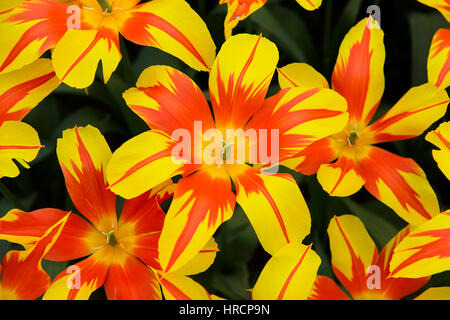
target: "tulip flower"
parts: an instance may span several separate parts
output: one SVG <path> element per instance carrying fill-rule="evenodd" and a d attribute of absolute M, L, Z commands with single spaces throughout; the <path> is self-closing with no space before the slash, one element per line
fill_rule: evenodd
<path fill-rule="evenodd" d="M 116 197 L 108 188 L 104 174 L 104 169 L 111 158 L 111 152 L 105 139 L 96 128 L 89 126 L 64 131 L 62 138 L 58 140 L 57 153 L 68 191 L 74 204 L 85 219 L 74 213 L 70 216 L 60 236 L 44 258 L 53 261 L 67 261 L 87 257 L 71 267 L 79 278 L 78 287 L 70 283 L 75 275 L 67 270 L 62 271 L 53 281 L 44 295 L 44 299 L 88 299 L 93 291 L 104 285 L 108 299 L 161 299 L 160 283 L 166 297 L 177 299 L 184 297 L 195 299 L 211 298 L 206 290 L 187 276 L 206 270 L 213 263 L 217 250 L 217 246 L 213 239 L 190 261 L 175 273 L 164 273 L 160 266 L 157 246 L 165 216 L 160 205 L 173 194 L 173 183 L 169 180 L 137 198 L 125 201 L 119 220 L 116 213 Z M 67 213 L 57 209 L 42 209 L 28 213 L 18 210 L 13 210 L 0 220 L 0 238 L 19 243 L 26 247 L 33 246 L 47 228 Z"/>
<path fill-rule="evenodd" d="M 268 0 L 219 0 L 219 4 L 227 4 L 228 8 L 227 15 L 225 19 L 224 26 L 225 38 L 227 39 L 232 36 L 232 30 L 236 27 L 239 22 L 244 20 L 254 12 L 263 7 Z M 316 10 L 321 6 L 322 0 L 296 0 L 298 4 L 308 11 Z"/>
<path fill-rule="evenodd" d="M 399 243 L 410 234 L 411 227 L 408 226 L 402 230 L 379 251 L 362 223 L 357 217 L 350 215 L 344 215 L 332 218 L 328 230 L 332 258 L 331 262 L 333 271 L 342 286 L 346 289 L 346 293 L 331 279 L 325 276 L 318 276 L 309 297 L 314 300 L 342 300 L 351 298 L 357 300 L 399 300 L 421 289 L 431 277 L 417 277 L 417 279 L 393 278 L 389 268 L 394 253 L 398 248 Z M 449 299 L 450 287 L 435 287 L 426 290 L 414 299 Z"/>
<path fill-rule="evenodd" d="M 36 239 L 35 243 L 26 250 L 22 251 L 9 251 L 3 258 L 3 262 L 0 268 L 1 279 L 0 284 L 0 300 L 33 300 L 42 296 L 49 286 L 50 282 L 50 278 L 40 265 L 43 258 L 49 251 L 57 240 L 70 215 L 66 214 L 62 219 L 49 227 L 42 235 L 39 239 Z"/>
<path fill-rule="evenodd" d="M 419 136 L 433 123 L 445 114 L 450 100 L 445 90 L 437 88 L 434 84 L 428 83 L 411 89 L 391 108 L 382 117 L 371 123 L 384 91 L 384 67 L 385 53 L 383 38 L 383 32 L 372 17 L 361 21 L 349 31 L 342 42 L 332 78 L 333 89 L 346 98 L 350 117 L 348 124 L 342 132 L 317 141 L 283 164 L 305 174 L 317 173 L 317 177 L 324 190 L 333 196 L 345 197 L 354 194 L 364 186 L 371 194 L 394 210 L 398 215 L 411 224 L 419 225 L 440 212 L 436 196 L 423 171 L 413 159 L 398 156 L 375 145 L 381 143 L 409 139 Z M 279 80 L 281 88 L 317 86 L 329 87 L 327 80 L 310 66 L 305 64 L 294 63 L 279 69 Z"/>
<path fill-rule="evenodd" d="M 15 177 L 19 175 L 19 170 L 13 159 L 17 161 L 25 168 L 29 168 L 28 162 L 34 160 L 42 146 L 38 134 L 34 128 L 27 124 L 21 121 L 32 109 L 58 86 L 60 82 L 56 76 L 50 60 L 46 59 L 39 59 L 33 63 L 15 71 L 4 74 L 0 74 L 0 178 L 5 177 Z"/>
<path fill-rule="evenodd" d="M 119 34 L 131 41 L 140 45 L 156 47 L 178 57 L 196 70 L 208 70 L 215 56 L 215 45 L 204 22 L 184 0 L 154 0 L 140 4 L 138 0 L 75 0 L 71 1 L 55 0 L 30 0 L 23 2 L 0 16 L 0 32 L 3 36 L 0 40 L 0 73 L 11 71 L 33 62 L 48 50 L 52 48 L 52 59 L 57 76 L 65 83 L 76 88 L 86 88 L 93 82 L 98 64 L 102 60 L 103 77 L 106 84 L 121 59 Z"/>
<path fill-rule="evenodd" d="M 159 245 L 161 264 L 165 272 L 173 271 L 190 259 L 202 248 L 222 223 L 231 217 L 237 201 L 246 213 L 263 246 L 269 253 L 274 252 L 287 243 L 300 239 L 309 233 L 310 225 L 309 211 L 297 185 L 290 175 L 278 173 L 269 174 L 262 169 L 277 165 L 278 160 L 271 157 L 276 154 L 281 158 L 285 158 L 324 136 L 342 129 L 348 118 L 344 99 L 331 89 L 317 88 L 297 88 L 282 90 L 271 98 L 265 99 L 268 88 L 278 60 L 277 46 L 265 38 L 246 34 L 241 34 L 231 38 L 223 45 L 210 72 L 209 85 L 213 115 L 201 90 L 184 74 L 172 68 L 164 66 L 152 66 L 142 73 L 135 88 L 127 90 L 123 96 L 129 107 L 147 122 L 151 129 L 127 141 L 114 153 L 106 171 L 111 190 L 124 198 L 134 198 L 173 176 L 182 175 L 177 185 L 173 201 L 166 217 Z M 243 159 L 236 159 L 242 150 Z M 233 137 L 224 139 L 230 131 Z M 236 188 L 234 193 L 231 180 Z"/>

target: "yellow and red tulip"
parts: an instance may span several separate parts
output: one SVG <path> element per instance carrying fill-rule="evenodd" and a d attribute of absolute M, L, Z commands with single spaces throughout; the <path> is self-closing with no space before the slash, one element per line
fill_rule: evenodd
<path fill-rule="evenodd" d="M 2 266 L 0 266 L 1 281 L 0 282 L 0 300 L 33 300 L 42 296 L 49 286 L 50 282 L 50 278 L 41 266 L 41 261 L 47 254 L 57 240 L 68 220 L 70 213 L 62 216 L 60 220 L 55 223 L 41 233 L 40 237 L 36 238 L 34 244 L 24 251 L 10 251 L 4 256 Z"/>
<path fill-rule="evenodd" d="M 398 156 L 374 145 L 380 143 L 414 138 L 421 134 L 434 122 L 444 115 L 450 100 L 445 90 L 440 89 L 429 83 L 410 89 L 389 111 L 376 121 L 370 124 L 381 100 L 384 89 L 384 75 L 383 70 L 385 55 L 382 30 L 378 28 L 376 22 L 369 18 L 361 21 L 351 29 L 342 42 L 332 78 L 332 87 L 347 100 L 350 119 L 345 129 L 341 132 L 317 141 L 294 156 L 284 164 L 305 174 L 313 174 L 317 172 L 317 177 L 324 190 L 334 196 L 349 196 L 355 193 L 363 186 L 378 199 L 393 209 L 398 215 L 411 224 L 419 225 L 440 212 L 437 199 L 423 171 L 414 160 Z M 291 87 L 328 86 L 325 78 L 309 66 L 302 64 L 291 64 L 279 70 L 279 83 L 282 88 Z"/>
<path fill-rule="evenodd" d="M 105 139 L 95 127 L 87 126 L 64 131 L 62 138 L 58 140 L 57 153 L 68 191 L 74 204 L 85 219 L 74 213 L 70 216 L 61 234 L 44 258 L 54 261 L 67 261 L 87 257 L 71 267 L 77 267 L 80 277 L 79 287 L 72 287 L 67 285 L 73 275 L 65 270 L 55 278 L 45 294 L 43 299 L 87 299 L 94 290 L 104 285 L 108 299 L 161 299 L 159 283 L 174 299 L 184 296 L 199 299 L 210 296 L 202 287 L 186 276 L 204 271 L 213 263 L 217 251 L 217 246 L 212 238 L 200 253 L 177 273 L 163 273 L 159 263 L 158 242 L 166 214 L 160 208 L 161 203 L 173 195 L 174 185 L 170 180 L 166 181 L 140 196 L 125 202 L 119 220 L 116 214 L 116 196 L 108 189 L 104 169 L 110 160 L 111 152 Z M 66 212 L 56 209 L 41 209 L 29 213 L 18 210 L 13 210 L 0 220 L 0 238 L 21 244 L 26 248 L 34 246 L 48 226 L 65 216 Z"/>
<path fill-rule="evenodd" d="M 433 144 L 441 150 L 433 150 L 432 153 L 433 157 L 437 163 L 438 166 L 447 178 L 450 181 L 450 122 L 444 122 L 446 123 L 441 123 L 437 129 L 428 133 L 425 138 L 425 139 Z"/>
<path fill-rule="evenodd" d="M 77 88 L 87 88 L 93 81 L 99 61 L 102 61 L 104 82 L 107 82 L 121 60 L 119 34 L 131 41 L 140 45 L 156 47 L 178 57 L 196 70 L 209 70 L 215 55 L 215 45 L 204 22 L 200 18 L 184 0 L 156 0 L 141 4 L 135 0 L 111 0 L 98 2 L 93 0 L 75 0 L 71 1 L 55 0 L 30 0 L 17 5 L 14 9 L 0 15 L 0 32 L 4 35 L 0 41 L 1 50 L 0 57 L 0 73 L 15 70 L 38 59 L 45 51 L 52 49 L 52 58 L 56 74 L 64 83 Z M 77 26 L 76 19 L 80 20 Z"/>
<path fill-rule="evenodd" d="M 50 60 L 46 59 L 39 59 L 33 63 L 24 67 L 21 69 L 0 75 L 0 178 L 5 177 L 15 177 L 19 175 L 19 170 L 13 159 L 18 161 L 24 168 L 29 168 L 27 163 L 35 159 L 40 149 L 42 148 L 38 134 L 31 126 L 21 121 L 30 111 L 59 85 L 59 81 L 55 74 Z"/>
<path fill-rule="evenodd" d="M 172 68 L 163 66 L 153 66 L 145 70 L 140 77 L 135 88 L 128 89 L 123 95 L 129 107 L 141 117 L 153 129 L 129 140 L 114 153 L 107 169 L 108 180 L 112 191 L 128 199 L 143 193 L 162 182 L 179 174 L 183 176 L 177 186 L 172 204 L 167 214 L 159 245 L 161 265 L 166 272 L 174 271 L 191 259 L 206 243 L 221 224 L 232 216 L 236 201 L 243 207 L 264 248 L 272 254 L 289 242 L 300 241 L 310 232 L 310 218 L 308 208 L 294 180 L 287 174 L 264 175 L 258 168 L 266 163 L 261 160 L 252 167 L 242 163 L 207 164 L 201 157 L 206 151 L 205 134 L 208 129 L 215 129 L 221 132 L 228 130 L 264 129 L 269 132 L 273 129 L 279 130 L 279 150 L 281 158 L 286 158 L 313 142 L 343 128 L 347 120 L 345 100 L 332 90 L 320 88 L 296 88 L 283 90 L 269 99 L 265 97 L 278 60 L 278 51 L 275 45 L 265 38 L 246 34 L 241 34 L 231 38 L 223 45 L 210 72 L 209 87 L 214 119 L 204 95 L 194 82 L 182 73 Z M 172 139 L 172 134 L 178 129 L 186 130 L 196 139 L 200 139 L 200 144 L 189 144 L 189 162 L 172 154 L 179 138 Z M 237 189 L 234 194 L 230 178 Z M 246 151 L 256 146 L 245 145 Z M 202 127 L 196 127 L 195 123 L 201 123 Z"/>
<path fill-rule="evenodd" d="M 224 24 L 224 28 L 225 38 L 227 39 L 232 36 L 232 32 L 239 22 L 244 20 L 253 13 L 259 9 L 266 4 L 267 0 L 219 0 L 219 5 L 227 4 L 228 9 Z M 296 0 L 298 4 L 308 11 L 316 10 L 321 6 L 322 0 Z"/>
<path fill-rule="evenodd" d="M 410 226 L 402 230 L 379 252 L 375 244 L 362 223 L 357 217 L 350 215 L 345 215 L 332 218 L 328 230 L 332 260 L 332 268 L 335 275 L 341 284 L 346 289 L 346 293 L 331 279 L 325 276 L 318 276 L 308 299 L 315 300 L 342 300 L 346 299 L 365 300 L 399 300 L 421 289 L 428 281 L 430 277 L 417 277 L 417 279 L 393 278 L 389 268 L 394 254 L 402 240 L 410 234 Z M 434 295 L 437 299 L 448 299 L 448 288 L 441 292 L 442 288 L 431 288 L 415 299 L 424 299 L 428 296 Z"/>
<path fill-rule="evenodd" d="M 436 85 L 440 89 L 445 89 L 450 86 L 450 29 L 439 29 L 435 34 L 432 41 L 430 48 L 427 65 L 428 71 L 428 81 Z"/>
<path fill-rule="evenodd" d="M 390 269 L 394 278 L 400 277 L 413 278 L 428 276 L 445 271 L 450 270 L 450 209 L 445 212 L 441 213 L 415 229 L 407 236 L 402 240 L 396 248 L 390 265 Z"/>

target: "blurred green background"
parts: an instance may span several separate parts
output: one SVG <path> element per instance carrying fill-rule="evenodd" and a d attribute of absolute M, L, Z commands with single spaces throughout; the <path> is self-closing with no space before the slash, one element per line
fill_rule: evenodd
<path fill-rule="evenodd" d="M 386 87 L 382 102 L 375 119 L 387 111 L 409 88 L 426 82 L 426 63 L 430 44 L 435 31 L 449 25 L 440 13 L 413 0 L 384 0 L 378 1 L 346 0 L 324 0 L 320 9 L 313 12 L 304 11 L 294 0 L 268 0 L 266 5 L 237 26 L 234 33 L 261 34 L 277 44 L 280 52 L 279 68 L 291 62 L 306 62 L 330 79 L 341 41 L 349 29 L 361 19 L 367 16 L 366 10 L 369 5 L 375 4 L 381 7 L 381 26 L 385 33 L 386 59 L 385 69 Z M 27 116 L 25 120 L 36 128 L 45 147 L 31 164 L 31 169 L 22 171 L 20 177 L 12 179 L 4 178 L 0 181 L 0 217 L 14 207 L 27 211 L 43 208 L 56 208 L 76 211 L 66 191 L 63 176 L 57 161 L 55 150 L 57 140 L 65 129 L 89 124 L 99 128 L 106 137 L 113 151 L 129 138 L 148 129 L 145 123 L 128 109 L 120 93 L 133 86 L 140 73 L 149 66 L 159 64 L 169 65 L 187 73 L 207 95 L 208 74 L 196 72 L 177 59 L 157 49 L 137 46 L 122 39 L 127 51 L 118 68 L 107 84 L 103 84 L 100 65 L 97 80 L 87 91 L 74 89 L 62 85 Z M 314 242 L 313 249 L 323 258 L 319 273 L 332 277 L 328 239 L 326 230 L 331 216 L 351 213 L 357 215 L 363 222 L 380 249 L 406 224 L 392 210 L 376 200 L 364 189 L 349 198 L 331 198 L 324 192 L 314 176 L 307 177 L 284 168 L 283 172 L 291 172 L 300 186 L 311 212 L 313 229 L 304 244 Z M 252 288 L 260 272 L 270 257 L 261 247 L 245 215 L 238 205 L 232 219 L 222 225 L 215 235 L 220 249 L 214 264 L 207 272 L 193 277 L 210 292 L 229 299 L 250 299 L 250 293 L 247 289 Z M 424 135 L 410 140 L 384 144 L 383 147 L 405 157 L 411 157 L 422 167 L 438 196 L 442 212 L 450 207 L 450 183 L 438 169 L 431 155 L 432 145 L 424 140 Z M 226 13 L 226 5 L 218 6 L 218 0 L 187 0 L 206 22 L 218 49 L 224 41 L 223 24 Z M 433 277 L 424 289 L 431 286 L 450 286 L 450 271 Z M 69 264 L 44 261 L 44 267 L 53 278 Z M 0 240 L 0 258 L 9 250 L 21 247 Z M 92 295 L 91 299 L 105 299 L 105 291 L 101 288 Z M 279 89 L 275 76 L 269 91 L 269 95 L 276 93 Z M 429 129 L 435 129 L 440 122 L 449 120 L 449 113 L 444 117 Z"/>

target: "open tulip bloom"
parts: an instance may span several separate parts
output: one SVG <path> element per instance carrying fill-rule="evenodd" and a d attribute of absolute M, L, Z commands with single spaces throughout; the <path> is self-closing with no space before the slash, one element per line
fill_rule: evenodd
<path fill-rule="evenodd" d="M 448 207 L 448 184 L 450 177 L 450 124 L 447 113 L 450 82 L 450 28 L 440 26 L 418 39 L 412 26 L 411 47 L 424 44 L 424 84 L 410 88 L 392 107 L 382 103 L 385 86 L 385 61 L 384 32 L 372 14 L 356 23 L 342 39 L 330 81 L 307 63 L 290 63 L 277 69 L 280 57 L 276 42 L 287 45 L 289 41 L 311 42 L 307 30 L 283 34 L 285 24 L 269 20 L 267 30 L 275 29 L 270 40 L 247 22 L 246 33 L 233 35 L 233 28 L 266 4 L 268 0 L 212 0 L 213 5 L 198 2 L 199 16 L 186 0 L 0 0 L 0 195 L 0 240 L 10 241 L 12 248 L 0 257 L 0 300 L 87 300 L 101 295 L 108 300 L 214 300 L 250 296 L 254 300 L 353 300 L 450 299 L 450 278 L 443 273 L 445 285 L 435 286 L 433 276 L 450 270 L 450 211 Z M 349 1 L 333 32 L 331 0 L 327 0 L 323 40 L 335 43 L 330 37 L 353 25 L 362 1 Z M 417 0 L 430 8 L 433 23 L 450 22 L 450 0 Z M 150 51 L 139 46 L 152 46 L 180 60 L 173 64 L 208 84 L 203 89 L 183 72 L 163 63 L 173 59 L 156 50 L 158 63 L 140 60 Z M 350 199 L 338 200 L 329 197 L 350 197 L 364 188 L 371 194 L 365 203 L 393 211 L 391 215 L 379 216 Z M 227 9 L 223 29 L 209 29 L 203 18 L 209 5 Z M 58 210 L 45 202 L 55 189 L 67 190 L 69 206 Z M 36 108 L 52 91 L 65 108 L 37 115 L 45 106 Z M 34 181 L 43 176 L 39 170 L 58 160 L 62 179 L 51 179 L 52 171 L 44 173 L 47 181 Z M 323 0 L 296 0 L 299 12 L 318 10 Z M 300 174 L 317 176 L 306 180 L 310 208 L 299 188 Z M 41 140 L 50 146 L 35 162 L 41 163 L 20 176 L 20 166 L 28 169 L 44 146 Z M 379 146 L 386 141 L 413 158 L 402 157 Z M 399 142 L 411 139 L 422 143 L 413 154 Z M 218 52 L 211 33 L 226 36 Z M 286 13 L 288 22 L 302 20 L 284 9 L 274 13 Z M 314 53 L 296 47 L 298 55 L 310 59 Z M 356 215 L 337 215 L 345 204 Z M 57 262 L 58 272 L 47 271 L 47 261 Z M 422 147 L 428 149 L 419 160 L 429 177 L 415 160 Z M 123 58 L 117 80 L 108 82 Z M 387 42 L 403 36 L 402 32 L 390 34 Z M 123 39 L 134 44 L 129 56 Z M 226 10 L 213 11 L 205 18 L 215 17 Z M 10 249 L 10 244 L 1 242 L 0 252 Z M 56 158 L 50 156 L 55 138 Z M 141 73 L 135 85 L 134 68 Z M 97 115 L 111 107 L 110 114 Z M 269 255 L 257 255 L 263 248 Z M 311 20 L 321 17 L 320 10 Z M 330 59 L 324 56 L 324 68 Z M 283 62 L 290 55 L 280 55 Z M 264 260 L 257 268 L 252 264 Z"/>
<path fill-rule="evenodd" d="M 390 207 L 402 218 L 413 225 L 418 225 L 428 220 L 440 212 L 437 199 L 423 171 L 414 160 L 398 156 L 374 145 L 380 143 L 414 138 L 420 135 L 433 123 L 444 115 L 450 100 L 445 90 L 431 83 L 411 88 L 395 105 L 380 118 L 371 123 L 380 102 L 384 89 L 384 69 L 385 51 L 383 41 L 383 32 L 372 18 L 368 18 L 361 21 L 349 31 L 342 42 L 332 78 L 333 89 L 338 92 L 347 100 L 350 119 L 343 131 L 320 140 L 310 145 L 284 164 L 304 174 L 317 174 L 318 181 L 330 195 L 344 197 L 355 193 L 363 186 L 375 197 Z M 324 77 L 308 65 L 295 63 L 279 69 L 279 81 L 282 88 L 310 86 L 321 86 L 328 89 L 328 83 Z"/>
<path fill-rule="evenodd" d="M 156 47 L 176 56 L 197 70 L 208 70 L 214 58 L 215 45 L 205 24 L 184 0 L 154 0 L 139 5 L 140 0 L 25 0 L 19 1 L 13 6 L 6 6 L 4 11 L 0 11 L 0 32 L 2 36 L 0 40 L 0 73 L 10 72 L 34 61 L 48 50 L 52 48 L 52 59 L 56 74 L 64 83 L 77 88 L 84 88 L 92 84 L 100 59 L 102 63 L 103 75 L 105 84 L 121 60 L 119 33 L 128 40 L 140 45 Z"/>
<path fill-rule="evenodd" d="M 87 257 L 56 276 L 44 296 L 44 299 L 88 299 L 91 293 L 104 284 L 108 299 L 161 299 L 160 283 L 167 299 L 180 299 L 184 298 L 209 299 L 209 294 L 198 284 L 185 276 L 205 271 L 214 260 L 218 248 L 212 238 L 195 257 L 175 273 L 163 273 L 159 263 L 157 246 L 165 216 L 159 205 L 172 194 L 173 185 L 170 180 L 136 198 L 125 202 L 119 218 L 117 220 L 116 197 L 107 187 L 104 169 L 111 158 L 111 152 L 105 139 L 96 128 L 88 126 L 67 130 L 63 134 L 63 138 L 58 141 L 57 153 L 68 191 L 74 204 L 85 219 L 78 215 L 71 214 L 59 237 L 42 257 L 54 261 L 67 261 Z M 48 228 L 67 215 L 67 212 L 56 209 L 42 209 L 28 213 L 18 210 L 13 210 L 0 220 L 0 238 L 29 247 L 36 244 Z"/>
<path fill-rule="evenodd" d="M 241 34 L 230 38 L 222 47 L 213 65 L 209 78 L 209 89 L 213 115 L 200 89 L 187 76 L 172 68 L 163 66 L 154 66 L 144 70 L 137 83 L 137 87 L 124 92 L 124 97 L 129 107 L 145 120 L 152 130 L 132 138 L 115 151 L 106 171 L 111 190 L 125 198 L 133 198 L 174 176 L 181 175 L 164 224 L 159 247 L 161 265 L 165 271 L 174 270 L 191 258 L 203 247 L 220 225 L 231 217 L 236 203 L 240 204 L 254 228 L 264 249 L 272 254 L 285 244 L 296 239 L 301 239 L 309 233 L 310 223 L 309 211 L 298 187 L 290 175 L 269 172 L 278 165 L 279 160 L 288 158 L 311 143 L 343 128 L 348 118 L 345 101 L 339 94 L 327 88 L 309 87 L 285 89 L 270 98 L 265 97 L 278 60 L 278 51 L 273 43 L 260 36 Z M 232 181 L 236 189 L 233 193 Z"/>

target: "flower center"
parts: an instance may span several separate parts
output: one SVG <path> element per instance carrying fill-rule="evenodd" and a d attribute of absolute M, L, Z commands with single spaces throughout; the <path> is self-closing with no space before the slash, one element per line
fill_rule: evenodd
<path fill-rule="evenodd" d="M 356 125 L 352 131 L 350 131 L 350 132 L 347 139 L 349 144 L 350 145 L 352 146 L 356 144 L 356 143 L 360 137 L 359 131 L 357 126 Z"/>
<path fill-rule="evenodd" d="M 117 244 L 117 239 L 114 233 L 114 231 L 111 231 L 107 233 L 104 233 L 105 237 L 106 235 L 106 240 L 109 245 L 114 246 Z"/>
<path fill-rule="evenodd" d="M 112 8 L 108 1 L 109 0 L 97 0 L 97 1 L 102 8 L 104 12 L 110 13 L 112 12 Z"/>

